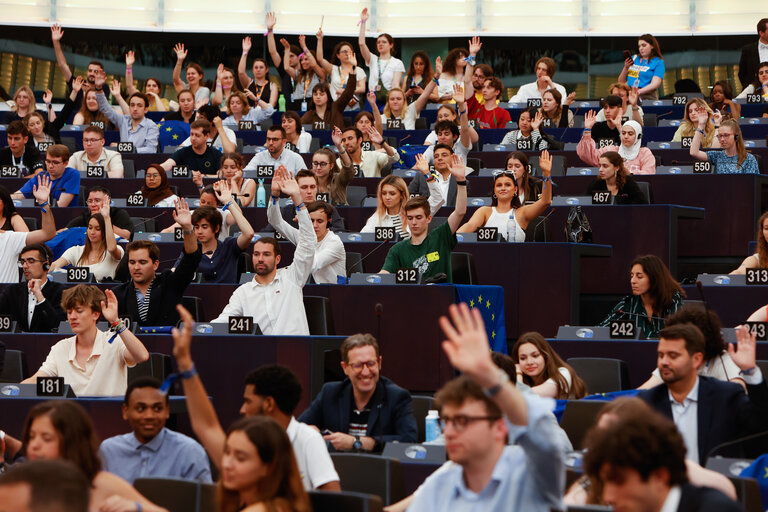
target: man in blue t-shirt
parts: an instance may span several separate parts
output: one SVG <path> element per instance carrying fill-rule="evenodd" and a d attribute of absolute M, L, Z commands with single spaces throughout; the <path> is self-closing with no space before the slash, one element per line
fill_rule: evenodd
<path fill-rule="evenodd" d="M 58 207 L 77 207 L 80 184 L 80 175 L 77 170 L 67 166 L 70 155 L 69 149 L 65 145 L 57 144 L 48 147 L 45 160 L 46 170 L 26 182 L 19 190 L 12 194 L 12 198 L 17 199 L 29 198 L 33 197 L 33 187 L 38 185 L 38 181 L 41 175 L 51 177 L 51 192 L 50 197 L 56 200 Z"/>

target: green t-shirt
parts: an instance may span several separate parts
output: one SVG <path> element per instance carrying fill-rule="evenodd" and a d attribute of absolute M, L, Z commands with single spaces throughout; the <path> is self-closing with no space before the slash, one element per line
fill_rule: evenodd
<path fill-rule="evenodd" d="M 410 239 L 401 241 L 394 245 L 387 255 L 383 269 L 394 274 L 398 268 L 405 268 L 412 267 L 417 269 L 422 278 L 427 278 L 439 273 L 445 273 L 448 277 L 448 282 L 452 282 L 451 252 L 457 243 L 456 235 L 451 231 L 449 223 L 447 221 L 429 234 L 420 245 L 413 245 Z"/>

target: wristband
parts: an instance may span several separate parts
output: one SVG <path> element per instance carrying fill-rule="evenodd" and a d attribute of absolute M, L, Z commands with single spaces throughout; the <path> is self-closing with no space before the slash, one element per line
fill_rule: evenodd
<path fill-rule="evenodd" d="M 38 206 L 43 213 L 47 213 L 47 211 L 44 207 L 50 204 L 48 203 L 50 202 L 46 201 Z"/>
<path fill-rule="evenodd" d="M 142 506 L 141 506 L 140 502 L 136 501 L 135 504 L 136 508 L 136 512 L 143 512 Z"/>
<path fill-rule="evenodd" d="M 132 71 L 132 67 L 130 67 L 126 66 L 126 71 Z"/>
<path fill-rule="evenodd" d="M 188 230 L 184 230 L 182 231 L 184 235 L 194 234 L 194 230 L 186 231 Z"/>
<path fill-rule="evenodd" d="M 301 208 L 305 207 L 305 203 L 303 202 L 299 203 L 301 204 L 295 206 L 297 212 L 300 212 Z"/>
<path fill-rule="evenodd" d="M 243 50 L 242 55 L 247 55 L 248 53 L 248 51 L 244 51 Z"/>
<path fill-rule="evenodd" d="M 466 179 L 462 181 L 456 181 L 457 186 L 465 186 L 467 185 L 467 181 Z"/>
<path fill-rule="evenodd" d="M 582 133 L 582 136 L 586 134 L 590 134 L 591 136 L 591 128 L 585 128 Z"/>
<path fill-rule="evenodd" d="M 222 207 L 222 211 L 226 211 L 233 203 L 233 201 L 229 201 L 227 204 Z"/>
<path fill-rule="evenodd" d="M 715 130 L 716 129 L 719 129 L 720 127 L 720 125 L 714 125 Z"/>
<path fill-rule="evenodd" d="M 705 135 L 705 133 L 702 129 L 698 128 L 697 127 L 697 132 L 703 134 L 701 135 Z"/>
<path fill-rule="evenodd" d="M 439 85 L 439 80 L 435 77 L 433 77 L 432 80 L 435 84 L 439 86 L 440 84 Z"/>
<path fill-rule="evenodd" d="M 471 55 L 467 57 L 465 57 L 464 61 L 469 64 L 473 66 L 476 64 L 476 56 Z"/>
<path fill-rule="evenodd" d="M 466 114 L 468 111 L 469 110 L 466 110 L 459 112 L 459 116 Z"/>
<path fill-rule="evenodd" d="M 753 366 L 753 367 L 747 370 L 741 370 L 741 372 L 740 373 L 744 375 L 749 376 L 753 375 L 757 368 L 757 366 Z"/>
<path fill-rule="evenodd" d="M 495 397 L 501 390 L 504 385 L 509 382 L 509 377 L 507 373 L 503 370 L 499 368 L 496 368 L 498 377 L 498 383 L 490 388 L 486 389 L 483 389 L 484 394 L 489 398 Z"/>

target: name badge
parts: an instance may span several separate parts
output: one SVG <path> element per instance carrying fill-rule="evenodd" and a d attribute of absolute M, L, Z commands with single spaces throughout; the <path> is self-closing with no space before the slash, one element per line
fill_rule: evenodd
<path fill-rule="evenodd" d="M 3 165 L 0 169 L 0 177 L 7 178 L 16 178 L 20 177 L 20 171 L 18 166 L 10 165 Z"/>
<path fill-rule="evenodd" d="M 86 267 L 72 267 L 67 269 L 67 282 L 75 282 L 82 283 L 90 281 L 90 270 Z"/>
<path fill-rule="evenodd" d="M 699 161 L 695 162 L 694 161 L 693 170 L 694 173 L 710 173 L 712 169 L 712 165 L 710 161 Z"/>
<path fill-rule="evenodd" d="M 379 226 L 374 228 L 374 237 L 376 242 L 390 241 L 394 240 L 396 235 L 394 227 L 383 227 Z"/>
<path fill-rule="evenodd" d="M 172 178 L 190 178 L 190 173 L 189 168 L 186 164 L 172 167 Z"/>
<path fill-rule="evenodd" d="M 527 151 L 532 150 L 532 140 L 527 138 L 525 139 L 518 139 L 516 142 L 516 150 L 521 151 Z"/>
<path fill-rule="evenodd" d="M 402 119 L 387 119 L 387 121 L 386 125 L 387 129 L 403 129 Z"/>
<path fill-rule="evenodd" d="M 253 331 L 253 317 L 249 316 L 230 316 L 228 319 L 228 330 L 229 334 L 251 334 Z"/>
<path fill-rule="evenodd" d="M 105 129 L 105 123 L 102 121 L 91 121 L 90 125 L 98 127 L 103 130 Z"/>
<path fill-rule="evenodd" d="M 692 143 L 693 137 L 682 137 L 681 140 L 681 147 L 686 148 L 690 148 Z"/>
<path fill-rule="evenodd" d="M 239 123 L 239 130 L 246 131 L 253 130 L 254 126 L 254 125 L 253 121 L 247 120 L 241 120 Z"/>
<path fill-rule="evenodd" d="M 762 103 L 763 99 L 761 95 L 759 94 L 747 94 L 746 99 L 747 103 L 749 104 Z"/>
<path fill-rule="evenodd" d="M 673 96 L 672 100 L 672 104 L 678 106 L 685 105 L 688 101 L 688 97 L 685 95 L 676 95 L 678 96 Z"/>
<path fill-rule="evenodd" d="M 369 141 L 363 141 L 361 144 L 361 150 L 364 151 L 372 151 L 373 149 L 373 144 Z"/>
<path fill-rule="evenodd" d="M 91 178 L 105 178 L 105 171 L 104 166 L 98 165 L 99 166 L 88 165 L 86 171 L 86 177 Z"/>
<path fill-rule="evenodd" d="M 135 192 L 127 197 L 126 204 L 129 206 L 144 206 L 144 198 L 142 192 Z"/>
<path fill-rule="evenodd" d="M 603 191 L 598 191 L 593 194 L 592 199 L 593 204 L 603 205 L 610 204 L 611 200 L 611 196 L 610 192 L 606 191 L 602 192 Z"/>
<path fill-rule="evenodd" d="M 482 227 L 477 230 L 477 242 L 496 242 L 498 235 L 498 227 Z"/>
<path fill-rule="evenodd" d="M 257 177 L 273 177 L 274 173 L 274 166 L 270 165 L 257 165 L 256 169 L 257 173 Z"/>
<path fill-rule="evenodd" d="M 532 107 L 539 108 L 542 106 L 542 99 L 540 98 L 529 98 L 527 101 L 527 107 L 530 108 Z"/>
<path fill-rule="evenodd" d="M 768 322 L 759 322 L 749 321 L 745 323 L 750 333 L 755 335 L 757 341 L 768 341 Z"/>
<path fill-rule="evenodd" d="M 615 145 L 615 141 L 612 139 L 602 138 L 597 141 L 597 147 L 601 149 L 606 147 Z"/>
<path fill-rule="evenodd" d="M 746 270 L 746 285 L 764 285 L 768 284 L 768 269 L 750 268 Z"/>
<path fill-rule="evenodd" d="M 418 284 L 419 275 L 417 269 L 411 267 L 409 268 L 398 268 L 396 271 L 396 284 Z"/>
<path fill-rule="evenodd" d="M 12 317 L 9 315 L 0 315 L 0 332 L 10 332 L 12 327 Z"/>
<path fill-rule="evenodd" d="M 117 146 L 118 152 L 123 153 L 133 153 L 134 151 L 134 143 L 132 142 L 118 142 Z"/>
<path fill-rule="evenodd" d="M 439 260 L 440 256 L 439 252 L 435 251 L 427 254 L 427 261 L 431 263 Z"/>
<path fill-rule="evenodd" d="M 636 339 L 636 331 L 634 322 L 626 320 L 624 321 L 612 321 L 609 325 L 609 334 L 611 338 L 622 339 Z"/>
<path fill-rule="evenodd" d="M 37 377 L 37 396 L 54 397 L 59 397 L 64 396 L 64 391 L 65 385 L 63 377 L 59 376 L 60 377 Z"/>
<path fill-rule="evenodd" d="M 317 121 L 313 122 L 313 129 L 316 130 L 325 130 L 326 128 L 325 122 L 323 121 Z"/>

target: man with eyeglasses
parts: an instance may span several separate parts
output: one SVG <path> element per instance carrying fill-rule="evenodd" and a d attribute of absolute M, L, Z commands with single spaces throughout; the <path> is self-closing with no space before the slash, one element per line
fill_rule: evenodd
<path fill-rule="evenodd" d="M 103 205 L 111 203 L 111 192 L 106 188 L 98 185 L 89 189 L 86 202 L 87 210 L 80 215 L 74 218 L 67 224 L 65 229 L 76 227 L 87 227 L 90 218 L 92 214 L 99 213 Z M 131 238 L 134 230 L 134 226 L 129 214 L 125 209 L 114 207 L 110 207 L 110 216 L 114 233 L 119 236 L 127 240 Z"/>
<path fill-rule="evenodd" d="M 466 304 L 450 306 L 451 321 L 445 316 L 439 320 L 447 339 L 442 345 L 452 365 L 464 375 L 446 384 L 435 396 L 449 462 L 427 478 L 415 494 L 408 511 L 451 510 L 506 510 L 547 512 L 561 509 L 565 485 L 565 451 L 552 410 L 554 402 L 531 394 L 523 394 L 511 383 L 508 374 L 493 363 L 483 320 L 477 309 L 470 310 Z M 515 445 L 507 445 L 507 438 Z"/>
<path fill-rule="evenodd" d="M 67 318 L 61 306 L 61 296 L 65 286 L 59 283 L 47 280 L 48 269 L 53 259 L 52 251 L 43 243 L 27 244 L 21 251 L 18 261 L 18 265 L 23 271 L 25 281 L 7 286 L 0 295 L 0 314 L 9 314 L 16 320 L 18 328 L 23 332 L 50 332 L 59 326 L 60 322 Z"/>
<path fill-rule="evenodd" d="M 0 283 L 19 283 L 18 259 L 24 247 L 31 244 L 42 244 L 53 238 L 56 234 L 55 223 L 52 212 L 52 206 L 47 202 L 50 195 L 51 179 L 44 174 L 27 183 L 33 183 L 33 194 L 40 206 L 42 224 L 42 228 L 31 232 L 0 231 Z"/>
<path fill-rule="evenodd" d="M 326 383 L 308 409 L 299 417 L 299 421 L 314 426 L 320 430 L 330 447 L 338 451 L 380 452 L 386 442 L 417 442 L 417 425 L 412 411 L 410 393 L 380 374 L 382 361 L 376 339 L 371 334 L 356 334 L 345 339 L 341 346 L 342 369 L 348 378 L 343 381 Z"/>
<path fill-rule="evenodd" d="M 85 128 L 82 139 L 84 150 L 76 152 L 69 158 L 69 167 L 73 168 L 81 172 L 87 171 L 89 167 L 101 167 L 109 178 L 124 178 L 124 168 L 120 152 L 104 149 L 105 138 L 103 130 L 99 126 L 92 125 Z"/>
<path fill-rule="evenodd" d="M 14 199 L 32 198 L 34 194 L 34 187 L 39 187 L 41 183 L 41 177 L 46 177 L 50 179 L 50 197 L 55 199 L 57 207 L 77 207 L 80 184 L 80 175 L 77 170 L 67 166 L 70 154 L 66 145 L 56 144 L 47 148 L 45 161 L 46 167 L 45 171 L 28 180 L 23 187 L 10 196 Z"/>
<path fill-rule="evenodd" d="M 254 155 L 244 170 L 256 170 L 260 167 L 264 166 L 268 166 L 275 170 L 282 164 L 290 173 L 294 174 L 307 167 L 302 157 L 298 154 L 285 148 L 286 138 L 285 130 L 281 126 L 273 125 L 267 129 L 266 140 L 266 151 L 262 151 Z"/>

